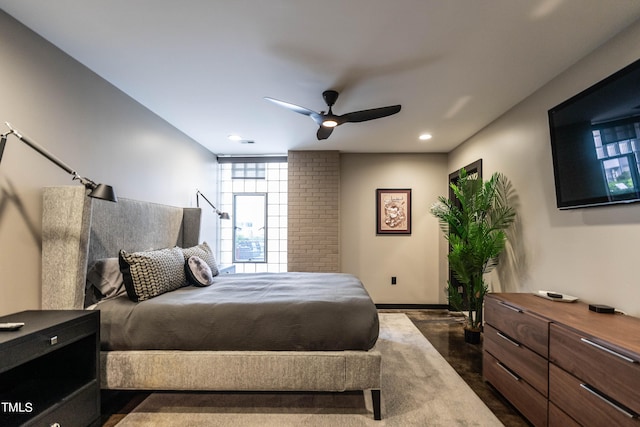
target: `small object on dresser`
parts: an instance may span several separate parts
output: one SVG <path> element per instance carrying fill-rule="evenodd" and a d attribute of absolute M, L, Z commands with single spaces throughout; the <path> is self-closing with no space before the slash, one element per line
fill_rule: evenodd
<path fill-rule="evenodd" d="M 534 295 L 553 301 L 560 302 L 574 302 L 578 300 L 578 298 L 567 294 L 563 294 L 555 291 L 544 290 L 540 290 L 536 293 Z"/>
<path fill-rule="evenodd" d="M 589 304 L 589 310 L 598 313 L 611 314 L 615 314 L 615 308 L 610 306 L 599 304 Z"/>
<path fill-rule="evenodd" d="M 24 326 L 24 322 L 10 322 L 8 323 L 0 323 L 0 331 L 15 331 L 19 329 Z"/>

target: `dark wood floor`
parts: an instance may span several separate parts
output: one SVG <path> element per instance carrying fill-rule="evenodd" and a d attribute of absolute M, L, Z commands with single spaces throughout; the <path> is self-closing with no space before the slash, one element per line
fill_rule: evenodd
<path fill-rule="evenodd" d="M 505 426 L 512 427 L 531 426 L 509 402 L 505 399 L 491 386 L 482 379 L 482 344 L 465 344 L 462 326 L 463 317 L 445 310 L 402 310 L 430 342 L 434 347 L 457 372 Z"/>
<path fill-rule="evenodd" d="M 379 310 L 383 312 L 404 312 L 421 332 L 500 420 L 506 427 L 526 427 L 531 426 L 500 394 L 482 379 L 482 344 L 472 345 L 464 342 L 462 327 L 462 317 L 444 310 Z M 102 411 L 101 424 L 105 427 L 110 427 L 114 426 L 149 395 L 149 393 L 138 392 L 102 391 Z"/>

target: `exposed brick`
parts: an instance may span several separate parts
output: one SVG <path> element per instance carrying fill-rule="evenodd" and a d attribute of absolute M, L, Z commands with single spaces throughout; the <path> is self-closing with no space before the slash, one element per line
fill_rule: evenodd
<path fill-rule="evenodd" d="M 290 151 L 288 157 L 288 271 L 331 272 L 340 272 L 339 244 L 339 225 L 340 155 L 338 151 Z"/>

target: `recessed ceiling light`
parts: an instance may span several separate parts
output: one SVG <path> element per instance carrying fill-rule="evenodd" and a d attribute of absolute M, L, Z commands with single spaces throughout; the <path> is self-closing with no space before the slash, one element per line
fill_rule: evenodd
<path fill-rule="evenodd" d="M 243 138 L 241 136 L 234 134 L 230 134 L 229 136 L 228 134 L 228 139 L 232 141 L 241 141 Z"/>
<path fill-rule="evenodd" d="M 428 140 L 432 138 L 432 135 L 428 133 L 424 133 L 426 134 L 421 134 L 419 137 L 420 140 L 424 141 Z"/>

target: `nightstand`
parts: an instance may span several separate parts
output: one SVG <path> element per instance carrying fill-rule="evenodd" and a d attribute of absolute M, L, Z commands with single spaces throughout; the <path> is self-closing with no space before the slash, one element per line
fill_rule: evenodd
<path fill-rule="evenodd" d="M 98 423 L 100 416 L 99 325 L 99 311 L 69 310 L 45 310 L 41 311 L 25 311 L 1 317 L 0 322 L 25 322 L 20 330 L 0 332 L 0 425 L 5 426 L 23 425 L 28 426 L 42 425 L 51 426 L 85 426 Z"/>
<path fill-rule="evenodd" d="M 226 265 L 228 266 L 220 267 L 218 269 L 219 274 L 231 274 L 236 273 L 236 269 L 235 265 Z"/>

